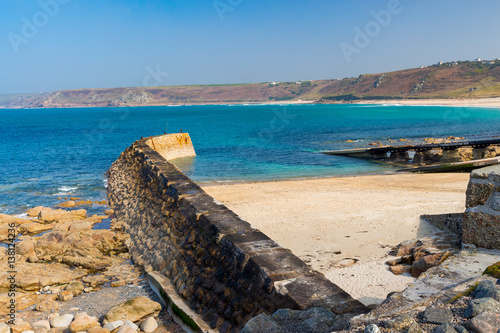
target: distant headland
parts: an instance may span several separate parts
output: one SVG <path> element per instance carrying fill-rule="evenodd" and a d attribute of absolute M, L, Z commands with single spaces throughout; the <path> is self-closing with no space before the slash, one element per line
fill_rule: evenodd
<path fill-rule="evenodd" d="M 5 95 L 0 95 L 0 108 L 51 108 L 96 107 L 149 106 L 174 105 L 265 103 L 378 103 L 393 102 L 405 104 L 424 104 L 500 106 L 500 59 L 488 61 L 478 59 L 474 61 L 442 62 L 429 66 L 376 74 L 363 74 L 358 77 L 290 82 L 269 82 L 242 84 L 226 84 L 118 88 L 61 90 L 48 93 Z"/>

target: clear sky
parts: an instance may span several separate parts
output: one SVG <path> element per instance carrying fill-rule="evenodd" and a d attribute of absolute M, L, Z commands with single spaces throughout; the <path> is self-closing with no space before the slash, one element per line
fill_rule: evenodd
<path fill-rule="evenodd" d="M 65 89 L 191 84 L 232 83 L 340 78 L 414 67 L 452 60 L 495 59 L 500 57 L 500 1 L 496 0 L 365 0 L 77 0 L 0 0 L 0 93 L 44 92 Z"/>

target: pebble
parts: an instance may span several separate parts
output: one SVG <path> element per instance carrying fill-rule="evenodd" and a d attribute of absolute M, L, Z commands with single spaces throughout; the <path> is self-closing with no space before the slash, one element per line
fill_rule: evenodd
<path fill-rule="evenodd" d="M 381 332 L 378 326 L 374 324 L 371 324 L 364 328 L 364 333 L 379 333 Z"/>
<path fill-rule="evenodd" d="M 154 331 L 158 326 L 157 322 L 156 321 L 153 317 L 148 317 L 147 319 L 142 322 L 140 326 L 141 330 L 147 333 L 150 333 Z"/>
<path fill-rule="evenodd" d="M 104 328 L 109 329 L 107 330 L 112 331 L 122 326 L 125 323 L 121 320 L 117 320 L 119 321 L 110 322 L 105 324 L 103 327 Z"/>
<path fill-rule="evenodd" d="M 40 320 L 38 321 L 37 321 L 32 324 L 32 328 L 36 331 L 37 329 L 42 327 L 48 330 L 50 330 L 50 322 L 47 320 Z"/>
<path fill-rule="evenodd" d="M 66 315 L 56 317 L 50 321 L 51 326 L 55 328 L 65 328 L 69 327 L 72 321 L 73 321 L 74 315 L 70 314 L 64 314 Z"/>
<path fill-rule="evenodd" d="M 138 326 L 129 320 L 125 319 L 123 322 L 123 326 L 127 326 L 135 330 L 139 329 L 138 328 Z"/>

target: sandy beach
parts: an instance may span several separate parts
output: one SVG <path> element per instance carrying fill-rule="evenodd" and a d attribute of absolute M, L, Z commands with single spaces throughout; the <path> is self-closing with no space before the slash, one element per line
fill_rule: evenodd
<path fill-rule="evenodd" d="M 290 249 L 314 268 L 324 273 L 329 279 L 366 304 L 381 303 L 389 292 L 402 290 L 415 279 L 410 276 L 397 276 L 388 271 L 385 262 L 392 247 L 403 241 L 435 234 L 439 230 L 420 218 L 420 214 L 438 214 L 462 212 L 465 206 L 465 193 L 469 177 L 467 173 L 454 174 L 410 174 L 376 175 L 331 178 L 222 185 L 208 184 L 203 187 L 206 192 L 227 206 L 247 221 L 283 246 Z"/>
<path fill-rule="evenodd" d="M 360 104 L 389 104 L 393 105 L 397 104 L 402 105 L 411 105 L 420 106 L 424 105 L 443 106 L 452 106 L 475 107 L 489 107 L 500 108 L 500 98 L 479 98 L 475 99 L 423 99 L 401 100 L 388 100 L 366 101 L 357 101 L 353 103 Z"/>

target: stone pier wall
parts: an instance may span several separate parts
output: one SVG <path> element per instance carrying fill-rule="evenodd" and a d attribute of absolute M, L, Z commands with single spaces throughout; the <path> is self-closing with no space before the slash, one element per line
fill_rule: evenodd
<path fill-rule="evenodd" d="M 132 238 L 128 245 L 135 263 L 143 266 L 146 271 L 158 271 L 172 281 L 177 291 L 206 322 L 221 332 L 238 332 L 249 319 L 261 313 L 271 313 L 280 308 L 303 309 L 318 306 L 326 308 L 338 314 L 360 314 L 369 310 L 319 273 L 315 271 L 293 254 L 241 219 L 226 207 L 218 203 L 165 158 L 152 148 L 151 138 L 138 141 L 121 154 L 108 172 L 109 180 L 109 203 L 115 210 L 115 215 Z"/>
<path fill-rule="evenodd" d="M 468 185 L 466 199 L 466 210 L 464 215 L 463 230 L 463 243 L 469 243 L 480 247 L 492 249 L 500 249 L 500 165 L 474 170 L 471 174 L 470 181 Z"/>

